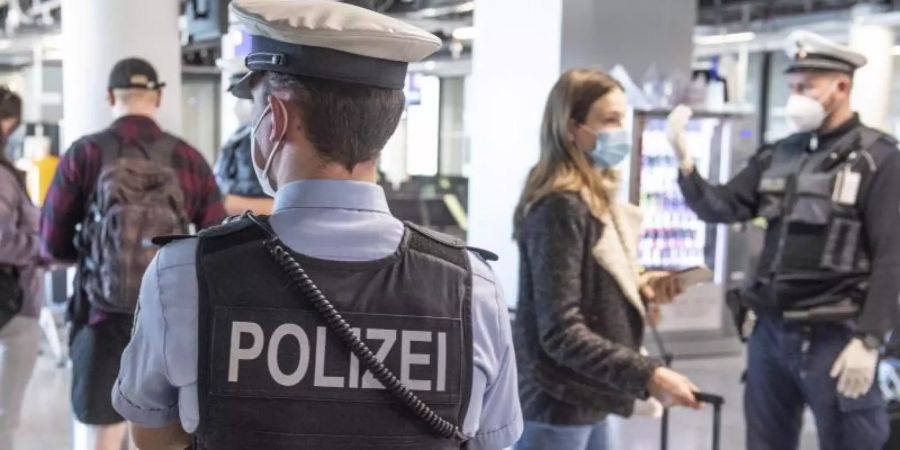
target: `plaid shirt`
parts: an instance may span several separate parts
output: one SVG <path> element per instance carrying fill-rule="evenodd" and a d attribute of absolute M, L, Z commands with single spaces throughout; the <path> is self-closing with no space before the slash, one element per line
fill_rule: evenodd
<path fill-rule="evenodd" d="M 76 226 L 83 221 L 100 174 L 102 164 L 101 149 L 88 139 L 82 138 L 74 143 L 62 157 L 42 208 L 40 231 L 43 241 L 45 256 L 61 261 L 76 262 L 79 256 L 74 244 Z M 198 151 L 183 141 L 179 141 L 179 145 L 174 150 L 173 166 L 184 194 L 186 215 L 198 228 L 205 228 L 219 223 L 225 216 L 221 195 L 210 167 Z M 110 128 L 125 142 L 134 141 L 152 141 L 161 136 L 162 131 L 152 119 L 140 116 L 125 116 L 115 121 Z"/>

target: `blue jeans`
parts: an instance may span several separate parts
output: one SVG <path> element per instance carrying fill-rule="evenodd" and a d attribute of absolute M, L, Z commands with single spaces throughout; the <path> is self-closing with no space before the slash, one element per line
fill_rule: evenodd
<path fill-rule="evenodd" d="M 526 421 L 521 439 L 515 446 L 515 450 L 608 450 L 608 428 L 606 420 L 593 425 L 554 425 L 530 421 Z"/>
<path fill-rule="evenodd" d="M 747 450 L 795 450 L 798 444 L 804 406 L 809 405 L 815 418 L 820 450 L 881 450 L 889 434 L 886 406 L 876 382 L 868 393 L 857 399 L 849 399 L 836 392 L 836 382 L 829 373 L 834 361 L 852 337 L 852 331 L 845 324 L 822 324 L 803 330 L 772 317 L 760 317 L 748 343 L 748 366 L 745 395 L 745 413 L 747 425 Z"/>

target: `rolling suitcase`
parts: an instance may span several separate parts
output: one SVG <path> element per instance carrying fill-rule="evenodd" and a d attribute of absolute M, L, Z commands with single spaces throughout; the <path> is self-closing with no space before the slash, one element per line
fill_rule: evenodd
<path fill-rule="evenodd" d="M 695 392 L 695 398 L 700 402 L 710 404 L 713 408 L 712 450 L 719 450 L 721 442 L 721 410 L 724 403 L 724 397 L 715 394 L 700 392 Z M 656 327 L 650 326 L 656 344 L 667 367 L 671 366 L 673 359 L 673 355 L 666 350 L 664 343 Z M 665 407 L 661 421 L 661 450 L 668 450 L 668 439 L 669 419 L 670 409 Z"/>
<path fill-rule="evenodd" d="M 884 448 L 886 450 L 895 450 L 900 449 L 900 402 L 892 401 L 887 405 L 890 423 L 890 437 Z"/>

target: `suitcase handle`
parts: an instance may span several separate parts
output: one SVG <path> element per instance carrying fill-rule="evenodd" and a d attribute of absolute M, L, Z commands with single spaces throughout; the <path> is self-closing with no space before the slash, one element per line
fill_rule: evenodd
<path fill-rule="evenodd" d="M 694 392 L 695 399 L 699 402 L 703 403 L 707 403 L 712 405 L 717 408 L 722 406 L 725 401 L 723 397 L 719 395 L 709 393 L 701 392 Z"/>

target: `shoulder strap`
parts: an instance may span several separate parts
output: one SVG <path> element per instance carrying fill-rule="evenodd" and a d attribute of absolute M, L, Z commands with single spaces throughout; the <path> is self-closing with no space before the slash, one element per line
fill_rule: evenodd
<path fill-rule="evenodd" d="M 151 239 L 151 243 L 159 247 L 163 247 L 171 243 L 196 237 L 192 235 L 165 235 L 161 236 L 156 236 Z"/>
<path fill-rule="evenodd" d="M 427 228 L 407 221 L 404 223 L 410 234 L 410 238 L 408 242 L 410 250 L 425 253 L 455 265 L 467 271 L 470 271 L 468 257 L 465 253 L 466 245 L 462 239 L 432 230 Z"/>
<path fill-rule="evenodd" d="M 460 238 L 436 231 L 409 221 L 405 221 L 404 224 L 409 228 L 419 233 L 432 240 L 445 245 L 458 248 L 465 248 L 465 242 Z"/>
<path fill-rule="evenodd" d="M 159 138 L 152 142 L 147 150 L 150 159 L 159 163 L 170 167 L 174 166 L 175 154 L 175 150 L 181 141 L 176 137 L 164 131 Z"/>
<path fill-rule="evenodd" d="M 268 222 L 269 216 L 254 216 L 258 221 L 253 220 L 246 214 L 239 216 L 232 216 L 227 218 L 220 224 L 202 230 L 197 234 L 201 237 L 214 237 L 223 236 L 239 232 L 255 224 L 264 227 L 268 233 L 274 234 Z"/>
<path fill-rule="evenodd" d="M 471 246 L 465 247 L 470 251 L 474 253 L 483 260 L 487 262 L 494 262 L 499 260 L 499 256 L 497 254 L 485 249 L 480 248 Z"/>
<path fill-rule="evenodd" d="M 115 160 L 121 155 L 122 149 L 122 142 L 112 129 L 108 129 L 90 136 L 88 140 L 92 142 L 100 148 L 101 152 L 101 166 L 109 163 Z"/>
<path fill-rule="evenodd" d="M 467 246 L 465 242 L 460 238 L 436 231 L 414 223 L 406 221 L 405 225 L 414 232 L 430 240 L 443 245 L 458 249 L 465 249 L 472 252 L 485 261 L 498 261 L 500 256 L 488 250 L 471 246 Z"/>
<path fill-rule="evenodd" d="M 859 131 L 861 135 L 860 142 L 861 149 L 867 149 L 874 145 L 877 142 L 883 140 L 892 145 L 893 146 L 897 146 L 897 139 L 890 135 L 869 127 L 862 127 Z"/>
<path fill-rule="evenodd" d="M 871 148 L 874 144 L 882 140 L 895 145 L 897 141 L 892 137 L 875 129 L 862 126 L 848 133 L 832 146 L 832 155 L 821 163 L 820 170 L 827 171 L 832 169 L 836 166 L 846 161 L 852 153 L 857 152 Z"/>

